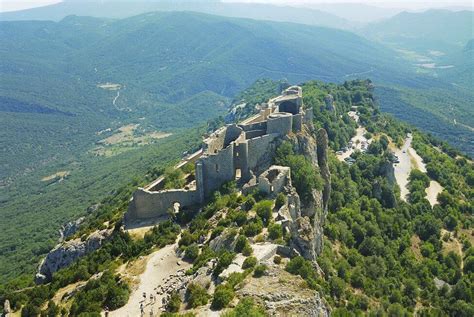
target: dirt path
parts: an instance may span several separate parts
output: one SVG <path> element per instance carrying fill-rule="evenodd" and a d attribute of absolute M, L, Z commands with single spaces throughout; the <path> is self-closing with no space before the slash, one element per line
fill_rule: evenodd
<path fill-rule="evenodd" d="M 371 140 L 368 140 L 365 136 L 366 132 L 367 132 L 365 128 L 362 126 L 360 124 L 356 130 L 356 135 L 353 137 L 351 139 L 353 145 L 345 152 L 336 155 L 339 160 L 342 161 L 351 155 L 355 150 L 359 150 L 362 151 L 362 144 L 363 142 L 367 144 L 367 145 L 371 143 Z M 359 123 L 359 117 L 355 111 L 350 111 L 348 114 L 352 119 L 358 123 Z"/>
<path fill-rule="evenodd" d="M 409 175 L 412 169 L 417 169 L 424 173 L 427 173 L 426 167 L 422 159 L 415 150 L 411 147 L 412 135 L 410 133 L 401 149 L 395 149 L 394 154 L 398 157 L 400 162 L 394 165 L 395 177 L 401 191 L 401 198 L 406 202 L 409 192 L 407 187 Z M 437 181 L 431 180 L 428 188 L 425 189 L 427 199 L 430 203 L 433 206 L 438 203 L 437 198 L 438 194 L 442 192 L 443 188 Z"/>
<path fill-rule="evenodd" d="M 175 249 L 177 248 L 177 243 L 167 246 L 155 252 L 150 255 L 144 271 L 140 276 L 140 281 L 137 287 L 133 289 L 128 302 L 126 305 L 117 310 L 110 312 L 109 316 L 124 317 L 140 317 L 140 304 L 143 303 L 145 312 L 144 316 L 151 316 L 149 311 L 153 310 L 153 316 L 158 316 L 160 312 L 160 308 L 162 304 L 162 295 L 157 295 L 156 288 L 160 285 L 162 285 L 169 276 L 176 273 L 179 270 L 183 269 L 185 270 L 190 267 L 190 264 L 182 261 L 176 255 Z M 154 295 L 156 300 L 152 304 L 150 300 L 150 294 Z M 143 302 L 143 293 L 146 293 L 146 300 Z"/>
<path fill-rule="evenodd" d="M 407 201 L 407 199 L 409 192 L 407 187 L 408 183 L 408 178 L 412 168 L 412 164 L 410 159 L 409 150 L 411 147 L 412 137 L 410 133 L 405 142 L 401 148 L 394 151 L 394 153 L 399 159 L 399 163 L 394 164 L 394 172 L 396 181 L 400 188 L 401 196 L 401 200 Z"/>

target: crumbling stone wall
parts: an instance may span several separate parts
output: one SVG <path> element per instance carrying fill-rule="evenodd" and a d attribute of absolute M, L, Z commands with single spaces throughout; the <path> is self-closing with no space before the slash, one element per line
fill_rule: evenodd
<path fill-rule="evenodd" d="M 165 190 L 156 192 L 150 191 L 140 188 L 133 194 L 133 198 L 131 202 L 126 216 L 126 220 L 130 220 L 140 218 L 151 218 L 155 217 L 166 216 L 169 209 L 173 207 L 174 203 L 179 203 L 181 207 L 185 207 L 194 205 L 200 203 L 199 194 L 197 190 L 174 189 L 170 190 Z"/>
<path fill-rule="evenodd" d="M 234 152 L 234 144 L 231 144 L 216 154 L 210 154 L 198 160 L 201 162 L 203 171 L 203 184 L 197 184 L 197 186 L 202 186 L 205 197 L 208 197 L 217 189 L 226 182 L 235 179 Z"/>
<path fill-rule="evenodd" d="M 239 125 L 232 124 L 217 130 L 203 142 L 202 153 L 195 162 L 196 180 L 196 190 L 164 190 L 152 191 L 160 188 L 156 186 L 136 190 L 125 219 L 147 218 L 165 215 L 170 207 L 177 201 L 182 207 L 202 203 L 226 182 L 236 180 L 236 176 L 241 175 L 237 180 L 244 184 L 269 168 L 272 164 L 278 140 L 293 133 L 298 133 L 304 130 L 303 121 L 310 131 L 313 132 L 312 121 L 312 109 L 302 110 L 302 92 L 300 87 L 292 86 L 283 92 L 281 96 L 269 100 L 267 107 L 261 110 L 260 114 L 248 119 Z M 314 163 L 316 154 L 314 153 Z"/>

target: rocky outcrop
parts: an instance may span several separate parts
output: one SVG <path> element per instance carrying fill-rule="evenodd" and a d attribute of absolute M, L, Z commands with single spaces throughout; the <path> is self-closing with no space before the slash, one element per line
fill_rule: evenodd
<path fill-rule="evenodd" d="M 311 194 L 311 198 L 301 202 L 299 195 L 291 185 L 286 187 L 283 192 L 287 195 L 287 205 L 281 208 L 279 212 L 279 218 L 284 219 L 283 224 L 290 234 L 292 238 L 290 244 L 305 258 L 314 261 L 318 254 L 322 253 L 323 243 L 323 227 L 327 213 L 328 203 L 331 188 L 330 175 L 328 164 L 328 137 L 326 131 L 323 129 L 318 130 L 315 138 L 313 128 L 311 124 L 300 133 L 287 139 L 292 143 L 295 152 L 303 155 L 318 169 L 323 180 L 323 190 L 313 190 Z"/>
<path fill-rule="evenodd" d="M 1 316 L 7 317 L 11 316 L 12 309 L 11 311 L 11 309 L 9 300 L 7 300 L 9 299 L 5 300 L 3 310 L 3 314 Z"/>
<path fill-rule="evenodd" d="M 81 217 L 77 219 L 77 220 L 66 223 L 59 231 L 60 235 L 60 241 L 63 241 L 68 238 L 75 234 L 78 230 L 82 222 L 84 221 L 85 217 Z"/>
<path fill-rule="evenodd" d="M 336 108 L 335 110 L 334 97 L 330 94 L 328 94 L 324 99 L 326 110 L 333 112 L 335 112 Z"/>
<path fill-rule="evenodd" d="M 318 165 L 320 172 L 320 174 L 324 181 L 323 194 L 323 206 L 325 217 L 327 213 L 328 203 L 330 197 L 331 187 L 331 177 L 328 164 L 328 135 L 326 129 L 319 129 L 316 136 L 317 150 L 317 159 Z"/>
<path fill-rule="evenodd" d="M 301 286 L 305 282 L 298 276 L 292 275 L 281 268 L 277 266 L 269 264 L 267 272 L 263 277 L 251 279 L 237 292 L 237 296 L 241 298 L 250 297 L 264 307 L 266 312 L 270 316 L 316 316 L 325 317 L 330 315 L 329 309 L 324 301 L 316 291 Z"/>
<path fill-rule="evenodd" d="M 79 238 L 58 244 L 54 249 L 50 251 L 40 264 L 34 281 L 38 284 L 46 283 L 51 280 L 53 273 L 60 269 L 68 266 L 79 258 L 99 248 L 104 242 L 107 239 L 111 236 L 113 229 L 105 229 L 100 231 L 96 231 L 91 234 L 83 241 Z"/>

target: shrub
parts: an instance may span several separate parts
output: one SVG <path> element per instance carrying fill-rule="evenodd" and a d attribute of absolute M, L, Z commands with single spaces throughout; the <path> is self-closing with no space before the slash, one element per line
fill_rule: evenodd
<path fill-rule="evenodd" d="M 179 246 L 188 246 L 196 242 L 197 242 L 198 238 L 196 234 L 192 234 L 189 230 L 185 229 L 187 230 L 183 230 L 181 237 L 181 238 L 178 243 Z"/>
<path fill-rule="evenodd" d="M 254 274 L 253 276 L 258 278 L 259 277 L 263 276 L 267 270 L 267 266 L 262 264 L 261 264 L 257 266 L 256 266 L 254 270 Z"/>
<path fill-rule="evenodd" d="M 256 201 L 254 197 L 253 196 L 249 196 L 246 200 L 243 206 L 244 210 L 248 210 L 247 211 L 252 209 L 256 203 Z"/>
<path fill-rule="evenodd" d="M 175 291 L 174 290 L 171 294 L 170 299 L 168 303 L 166 308 L 168 312 L 178 312 L 180 308 L 182 302 L 180 297 L 178 293 Z"/>
<path fill-rule="evenodd" d="M 337 296 L 335 297 L 340 298 L 344 291 L 345 287 L 345 281 L 338 277 L 332 277 L 329 282 L 330 292 L 332 296 Z"/>
<path fill-rule="evenodd" d="M 263 227 L 262 221 L 259 219 L 253 219 L 252 221 L 243 226 L 243 230 L 244 234 L 248 237 L 252 237 L 258 234 L 262 231 Z"/>
<path fill-rule="evenodd" d="M 211 240 L 218 236 L 224 231 L 225 227 L 221 226 L 217 226 L 212 232 L 210 239 Z"/>
<path fill-rule="evenodd" d="M 244 261 L 242 265 L 242 269 L 246 269 L 255 267 L 257 263 L 257 259 L 255 257 L 251 256 L 252 257 L 247 257 Z"/>
<path fill-rule="evenodd" d="M 187 289 L 188 299 L 188 303 L 191 308 L 195 308 L 199 306 L 206 305 L 208 302 L 210 296 L 208 295 L 206 290 L 202 287 L 200 285 L 193 283 L 189 283 Z"/>
<path fill-rule="evenodd" d="M 255 205 L 254 208 L 258 216 L 262 219 L 265 224 L 268 224 L 272 218 L 272 212 L 273 202 L 270 200 L 262 200 Z"/>
<path fill-rule="evenodd" d="M 250 244 L 246 244 L 243 250 L 242 249 L 242 253 L 244 256 L 248 256 L 252 255 L 253 251 L 253 250 Z"/>
<path fill-rule="evenodd" d="M 243 235 L 239 235 L 236 241 L 235 249 L 234 250 L 239 253 L 248 245 L 249 245 L 248 239 Z"/>
<path fill-rule="evenodd" d="M 234 272 L 230 274 L 227 279 L 227 284 L 234 288 L 244 280 L 248 273 L 246 272 L 241 272 L 243 273 L 238 272 Z"/>
<path fill-rule="evenodd" d="M 279 193 L 276 198 L 275 203 L 275 207 L 276 209 L 280 209 L 282 206 L 286 204 L 287 198 L 283 193 Z"/>
<path fill-rule="evenodd" d="M 316 284 L 317 274 L 312 265 L 311 262 L 305 259 L 301 256 L 297 256 L 292 259 L 287 263 L 286 267 L 286 271 L 295 275 L 299 275 L 300 276 L 307 281 L 310 287 L 314 288 Z"/>
<path fill-rule="evenodd" d="M 275 255 L 273 261 L 275 264 L 280 264 L 282 260 L 281 256 L 277 255 Z"/>
<path fill-rule="evenodd" d="M 195 272 L 196 271 L 201 267 L 205 265 L 209 260 L 215 257 L 215 253 L 212 249 L 207 246 L 204 246 L 201 251 L 201 252 L 194 262 L 193 263 L 193 267 L 191 272 Z"/>
<path fill-rule="evenodd" d="M 227 251 L 225 251 L 218 257 L 218 261 L 215 267 L 213 272 L 214 276 L 217 276 L 225 270 L 232 262 L 235 256 L 235 253 Z"/>
<path fill-rule="evenodd" d="M 192 244 L 186 248 L 185 254 L 185 258 L 191 261 L 192 263 L 199 255 L 199 246 L 196 244 Z"/>
<path fill-rule="evenodd" d="M 281 238 L 283 234 L 282 227 L 280 224 L 271 224 L 270 226 L 269 224 L 268 230 L 269 236 L 268 236 L 271 240 L 275 240 Z"/>
<path fill-rule="evenodd" d="M 219 310 L 227 306 L 232 300 L 235 296 L 235 294 L 233 288 L 229 285 L 225 284 L 221 284 L 216 287 L 214 294 L 213 299 L 211 306 L 214 310 L 215 309 Z"/>
<path fill-rule="evenodd" d="M 165 171 L 164 176 L 164 189 L 179 189 L 185 186 L 184 172 L 180 169 L 169 168 Z"/>
<path fill-rule="evenodd" d="M 226 312 L 221 316 L 224 317 L 239 317 L 243 316 L 254 317 L 263 317 L 267 316 L 263 308 L 255 304 L 252 298 L 248 297 L 242 299 L 239 303 L 233 310 Z"/>

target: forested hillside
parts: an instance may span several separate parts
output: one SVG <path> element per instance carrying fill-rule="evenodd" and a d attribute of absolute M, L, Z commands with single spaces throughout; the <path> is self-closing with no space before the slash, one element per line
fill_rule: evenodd
<path fill-rule="evenodd" d="M 474 257 L 472 244 L 474 167 L 471 161 L 445 143 L 430 137 L 380 112 L 374 98 L 372 82 L 358 80 L 338 85 L 312 81 L 303 85 L 303 96 L 306 107 L 312 107 L 315 113 L 314 124 L 327 130 L 330 144 L 331 195 L 324 231 L 324 253 L 317 258 L 318 267 L 299 256 L 275 260 L 275 265 L 304 280 L 298 284 L 301 290 L 317 290 L 331 308 L 333 316 L 351 316 L 386 313 L 397 316 L 416 314 L 427 315 L 471 316 L 474 312 L 472 284 Z M 14 309 L 22 308 L 28 314 L 61 312 L 76 315 L 83 313 L 96 315 L 106 306 L 113 310 L 127 303 L 130 291 L 126 278 L 116 273 L 121 264 L 134 261 L 154 250 L 174 242 L 180 229 L 169 220 L 147 232 L 143 238 L 133 237 L 119 229 L 121 216 L 126 208 L 131 189 L 144 178 L 104 200 L 98 210 L 90 215 L 76 236 L 81 236 L 105 225 L 115 231 L 105 246 L 55 274 L 51 284 L 15 291 L 28 285 L 28 278 L 18 279 L 0 287 L 0 301 L 9 298 Z M 174 221 L 186 226 L 179 242 L 180 249 L 192 265 L 186 274 L 191 275 L 214 257 L 217 261 L 213 271 L 216 276 L 232 262 L 237 253 L 225 251 L 216 254 L 207 246 L 200 247 L 197 243 L 202 235 L 218 237 L 226 231 L 238 237 L 238 253 L 246 256 L 244 273 L 230 275 L 211 296 L 198 284 L 188 288 L 188 297 L 184 310 L 193 309 L 211 302 L 215 310 L 225 309 L 237 295 L 237 290 L 250 279 L 265 275 L 270 268 L 257 264 L 248 245 L 250 239 L 286 245 L 289 238 L 278 225 L 269 220 L 268 215 L 273 205 L 286 203 L 279 198 L 270 200 L 260 194 L 238 195 L 234 184 L 228 184 L 217 193 L 198 215 L 183 213 Z M 413 146 L 426 164 L 426 173 L 413 169 L 410 176 L 408 201 L 400 199 L 400 189 L 389 174 L 393 172 L 391 153 L 405 139 L 408 132 L 413 133 Z M 365 152 L 356 151 L 352 154 L 353 164 L 338 160 L 334 153 L 355 134 L 355 122 L 346 113 L 356 106 L 360 123 L 367 131 L 367 137 L 373 140 Z M 298 187 L 299 181 L 318 183 L 312 173 L 302 173 L 308 164 L 294 164 L 291 169 L 297 189 L 301 196 L 305 187 Z M 265 316 L 265 312 L 247 298 L 228 314 L 240 315 Z M 437 180 L 444 189 L 433 206 L 427 201 L 425 190 L 431 180 Z M 70 283 L 85 285 L 72 295 L 58 300 L 53 294 Z M 176 297 L 167 308 L 171 313 L 181 310 L 181 300 Z M 324 99 L 329 92 L 334 98 L 335 110 L 326 108 Z M 286 156 L 277 155 L 276 160 L 299 160 L 291 154 Z M 218 213 L 227 213 L 220 221 L 209 221 Z M 276 153 L 286 153 L 288 149 L 283 145 Z"/>
<path fill-rule="evenodd" d="M 115 19 L 69 16 L 58 22 L 44 21 L 0 22 L 0 122 L 3 128 L 0 137 L 0 213 L 6 220 L 0 223 L 0 272 L 4 280 L 24 272 L 30 272 L 39 257 L 51 247 L 59 236 L 57 230 L 62 224 L 84 214 L 87 207 L 100 201 L 113 185 L 122 185 L 143 172 L 145 166 L 168 163 L 199 143 L 199 136 L 187 140 L 188 130 L 200 126 L 207 130 L 220 124 L 232 100 L 236 103 L 241 101 L 240 91 L 262 77 L 294 83 L 314 79 L 342 82 L 346 79 L 369 76 L 374 79 L 377 97 L 381 100 L 382 108 L 450 142 L 467 153 L 472 154 L 472 93 L 469 89 L 470 63 L 466 66 L 463 77 L 456 74 L 460 67 L 444 70 L 447 77 L 413 73 L 413 67 L 394 50 L 345 31 L 298 24 L 227 18 L 191 12 L 155 12 L 123 19 Z M 266 98 L 278 85 L 271 81 L 263 81 L 256 91 Z M 238 115 L 237 119 L 255 110 L 253 102 Z M 451 87 L 445 84 L 450 77 L 455 79 Z M 472 53 L 470 46 L 466 45 L 463 52 Z M 23 261 L 28 265 L 18 267 L 15 263 Z M 208 127 L 202 127 L 210 120 Z"/>

